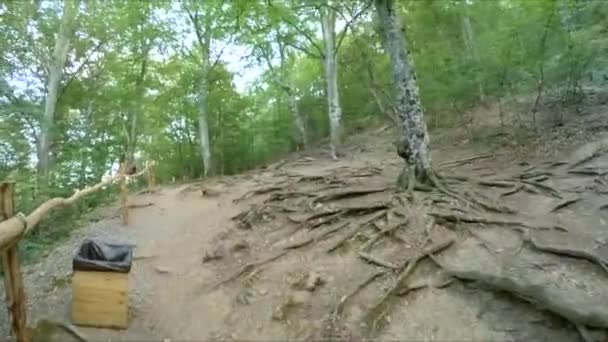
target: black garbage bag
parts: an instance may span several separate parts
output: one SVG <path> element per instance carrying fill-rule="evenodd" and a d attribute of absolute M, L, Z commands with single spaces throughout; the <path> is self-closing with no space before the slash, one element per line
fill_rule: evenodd
<path fill-rule="evenodd" d="M 133 256 L 133 250 L 135 246 L 126 244 L 113 244 L 99 241 L 85 240 L 73 260 L 73 270 L 88 271 L 96 271 L 111 272 L 128 273 L 131 268 Z"/>

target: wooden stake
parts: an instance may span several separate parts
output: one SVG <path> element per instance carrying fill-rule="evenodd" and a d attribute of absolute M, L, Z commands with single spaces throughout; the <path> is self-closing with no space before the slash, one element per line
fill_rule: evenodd
<path fill-rule="evenodd" d="M 27 320 L 26 313 L 26 301 L 25 294 L 18 255 L 18 244 L 14 244 L 2 252 L 2 261 L 4 273 L 4 277 L 6 297 L 6 301 L 8 308 L 12 334 L 16 337 L 17 342 L 28 342 L 28 337 L 26 329 L 26 324 Z M 0 221 L 7 220 L 15 215 L 14 195 L 14 183 L 2 183 L 0 186 Z"/>
<path fill-rule="evenodd" d="M 128 196 L 127 177 L 123 177 L 121 181 L 121 195 L 120 193 L 122 211 L 123 223 L 124 225 L 128 225 L 129 219 Z M 121 175 L 125 176 L 127 171 L 126 169 L 126 165 L 124 162 L 120 167 L 120 171 Z"/>

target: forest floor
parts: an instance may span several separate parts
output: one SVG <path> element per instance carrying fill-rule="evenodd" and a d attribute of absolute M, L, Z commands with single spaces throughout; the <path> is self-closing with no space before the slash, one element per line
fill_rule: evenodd
<path fill-rule="evenodd" d="M 27 267 L 26 280 L 30 323 L 45 318 L 69 322 L 71 258 L 84 237 L 137 244 L 135 261 L 130 275 L 131 319 L 127 331 L 77 328 L 92 341 L 278 340 L 357 340 L 364 339 L 425 341 L 605 341 L 608 324 L 608 138 L 601 133 L 608 125 L 605 109 L 579 115 L 576 120 L 522 146 L 493 147 L 463 142 L 463 136 L 445 135 L 434 139 L 434 163 L 444 177 L 444 187 L 430 192 L 417 191 L 410 197 L 395 190 L 394 183 L 402 165 L 393 148 L 390 130 L 381 129 L 350 137 L 340 161 L 332 161 L 320 150 L 307 151 L 261 169 L 236 176 L 215 178 L 199 183 L 164 187 L 157 193 L 131 196 L 131 203 L 154 203 L 149 207 L 133 209 L 129 226 L 122 225 L 114 207 L 100 211 L 101 220 L 81 229 L 39 263 Z M 1 336 L 8 335 L 6 312 L 0 313 Z"/>

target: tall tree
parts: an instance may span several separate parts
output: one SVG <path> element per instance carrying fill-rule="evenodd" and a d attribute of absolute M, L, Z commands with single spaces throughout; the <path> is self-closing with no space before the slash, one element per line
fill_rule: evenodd
<path fill-rule="evenodd" d="M 43 118 L 42 119 L 41 136 L 39 140 L 40 146 L 38 158 L 38 169 L 40 174 L 45 177 L 48 175 L 49 168 L 54 119 L 58 97 L 59 97 L 62 78 L 65 65 L 68 56 L 70 41 L 74 33 L 77 13 L 79 4 L 79 0 L 65 0 L 64 5 L 63 12 L 52 55 L 48 68 L 47 89 Z"/>
<path fill-rule="evenodd" d="M 304 43 L 296 39 L 288 42 L 289 45 L 311 57 L 321 61 L 324 68 L 326 87 L 326 95 L 328 107 L 328 115 L 330 130 L 330 146 L 332 159 L 337 159 L 337 149 L 342 131 L 342 111 L 338 88 L 338 69 L 337 56 L 344 38 L 353 22 L 366 11 L 367 7 L 359 8 L 354 5 L 351 9 L 351 17 L 347 18 L 342 12 L 347 2 L 343 2 L 335 0 L 322 0 L 312 2 L 305 5 L 293 4 L 283 9 L 283 19 L 288 26 L 304 39 Z M 315 37 L 313 28 L 305 24 L 308 20 L 315 20 L 320 23 L 322 34 L 322 44 L 318 44 L 318 41 Z M 336 32 L 336 18 L 338 14 L 347 22 L 338 35 Z"/>
<path fill-rule="evenodd" d="M 204 4 L 188 1 L 183 1 L 182 5 L 187 14 L 196 36 L 196 43 L 198 47 L 198 57 L 200 69 L 200 74 L 197 84 L 199 139 L 200 137 L 200 151 L 203 164 L 204 176 L 208 176 L 213 170 L 212 150 L 210 145 L 209 122 L 209 97 L 211 82 L 211 76 L 220 59 L 224 49 L 232 40 L 235 31 L 234 16 L 236 14 L 236 26 L 238 27 L 239 13 L 231 12 L 237 7 L 227 8 L 224 3 L 209 2 Z M 224 40 L 224 46 L 221 50 L 213 62 L 211 54 L 211 47 L 213 42 L 220 42 Z"/>
<path fill-rule="evenodd" d="M 386 47 L 391 58 L 393 79 L 396 93 L 396 108 L 401 126 L 397 143 L 398 154 L 405 160 L 406 165 L 399 179 L 400 186 L 412 188 L 415 181 L 426 183 L 433 181 L 433 175 L 430 151 L 430 141 L 424 117 L 424 113 L 419 94 L 413 63 L 408 50 L 402 28 L 396 10 L 394 0 L 375 0 L 375 5 L 384 33 L 386 41 Z"/>
<path fill-rule="evenodd" d="M 336 34 L 335 30 L 336 18 L 336 10 L 334 9 L 335 1 L 326 0 L 324 4 L 319 9 L 324 44 L 323 45 L 324 49 L 323 53 L 324 63 L 325 77 L 327 85 L 328 116 L 330 125 L 330 145 L 332 158 L 337 159 L 336 147 L 340 144 L 342 111 L 340 103 L 338 88 L 338 72 L 337 53 L 338 47 L 336 41 Z"/>

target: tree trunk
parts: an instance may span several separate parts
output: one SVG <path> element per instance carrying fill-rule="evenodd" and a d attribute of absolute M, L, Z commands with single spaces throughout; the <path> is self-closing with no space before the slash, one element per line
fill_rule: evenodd
<path fill-rule="evenodd" d="M 406 160 L 406 166 L 399 180 L 400 185 L 412 188 L 414 180 L 423 183 L 429 183 L 434 179 L 432 169 L 429 137 L 419 96 L 419 92 L 412 60 L 407 49 L 405 38 L 396 12 L 394 0 L 375 0 L 375 6 L 382 25 L 391 60 L 393 77 L 397 100 L 396 108 L 400 123 L 400 132 L 397 147 L 399 155 Z"/>
<path fill-rule="evenodd" d="M 474 33 L 469 15 L 465 13 L 463 17 L 463 34 L 466 47 L 469 53 L 470 58 L 477 64 L 478 68 L 481 68 L 481 61 L 479 51 L 475 39 Z M 485 101 L 485 93 L 482 80 L 481 79 L 480 71 L 476 69 L 476 81 L 478 85 L 479 97 L 482 102 Z M 464 6 L 468 6 L 468 4 L 464 3 Z"/>
<path fill-rule="evenodd" d="M 199 94 L 198 98 L 199 106 L 199 131 L 201 155 L 203 163 L 203 174 L 206 178 L 210 174 L 212 167 L 208 121 L 208 94 L 209 92 L 207 71 L 208 67 L 208 60 L 203 61 L 203 78 L 199 84 Z"/>
<path fill-rule="evenodd" d="M 138 109 L 132 109 L 131 116 L 130 128 L 128 132 L 127 159 L 126 161 L 128 165 L 134 165 L 135 159 L 135 154 L 137 143 L 137 130 L 139 111 Z M 147 61 L 149 53 L 149 48 L 145 42 L 141 45 L 142 51 L 141 59 L 142 59 L 139 75 L 135 83 L 136 93 L 136 102 L 142 100 L 145 95 L 144 81 L 147 69 Z"/>
<path fill-rule="evenodd" d="M 47 93 L 42 121 L 40 136 L 40 146 L 38 158 L 38 173 L 45 178 L 48 176 L 50 161 L 50 150 L 55 112 L 64 68 L 69 50 L 69 42 L 74 30 L 74 24 L 77 13 L 77 9 L 79 4 L 79 0 L 65 0 L 59 31 L 56 37 L 51 61 L 49 67 L 49 72 L 47 82 Z"/>
<path fill-rule="evenodd" d="M 335 11 L 327 7 L 321 8 L 321 20 L 324 44 L 324 67 L 327 86 L 328 112 L 330 127 L 330 145 L 332 158 L 337 159 L 336 149 L 340 142 L 341 134 L 341 119 L 342 113 L 339 100 L 337 68 L 335 22 Z"/>
<path fill-rule="evenodd" d="M 209 94 L 209 80 L 211 69 L 210 61 L 211 27 L 211 19 L 204 16 L 205 25 L 203 33 L 200 31 L 199 22 L 194 22 L 197 33 L 199 44 L 201 51 L 201 78 L 199 83 L 198 96 L 198 102 L 200 150 L 203 166 L 203 176 L 206 177 L 210 175 L 213 169 L 210 143 L 208 118 L 209 116 L 208 110 Z"/>

